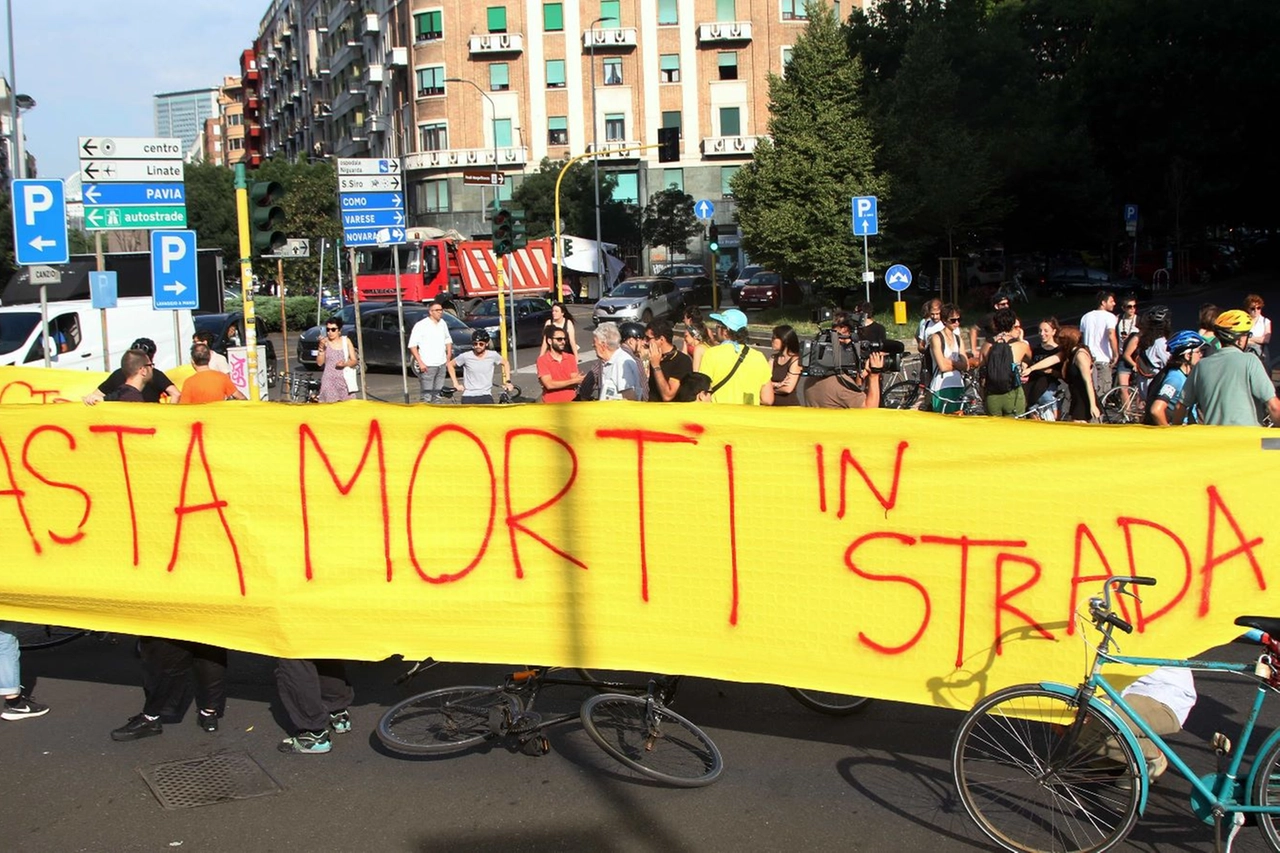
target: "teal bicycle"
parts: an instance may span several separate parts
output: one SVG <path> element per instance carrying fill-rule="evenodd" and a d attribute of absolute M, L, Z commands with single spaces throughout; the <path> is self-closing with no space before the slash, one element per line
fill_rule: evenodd
<path fill-rule="evenodd" d="M 1244 778 L 1240 770 L 1266 697 L 1280 688 L 1280 618 L 1241 616 L 1235 624 L 1253 629 L 1245 637 L 1260 643 L 1258 659 L 1249 663 L 1133 657 L 1114 653 L 1113 631 L 1132 632 L 1132 626 L 1112 610 L 1113 594 L 1136 597 L 1129 587 L 1154 585 L 1154 578 L 1119 576 L 1107 579 L 1101 596 L 1089 599 L 1089 616 L 1101 635 L 1090 671 L 1079 687 L 1050 682 L 1012 686 L 985 697 L 964 717 L 952 749 L 952 770 L 962 804 L 984 833 L 1004 849 L 1028 853 L 1108 850 L 1125 838 L 1145 809 L 1150 783 L 1138 741 L 1125 716 L 1168 758 L 1169 768 L 1185 777 L 1192 786 L 1190 808 L 1199 819 L 1214 826 L 1217 850 L 1228 850 L 1247 818 L 1257 823 L 1270 849 L 1280 852 L 1280 729 L 1264 740 Z M 1219 756 L 1218 772 L 1200 776 L 1126 702 L 1121 693 L 1100 672 L 1109 663 L 1235 673 L 1257 682 L 1253 702 L 1233 749 L 1229 739 L 1218 734 L 1213 740 Z M 1109 756 L 1120 755 L 1116 760 L 1101 757 L 1103 744 Z"/>

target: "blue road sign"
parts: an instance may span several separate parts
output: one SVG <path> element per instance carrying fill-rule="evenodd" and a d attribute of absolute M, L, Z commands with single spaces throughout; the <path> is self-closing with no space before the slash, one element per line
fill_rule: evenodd
<path fill-rule="evenodd" d="M 91 293 L 91 304 L 93 308 L 98 309 L 113 308 L 117 307 L 118 288 L 117 283 L 117 273 L 113 271 L 90 271 L 89 276 L 89 282 Z"/>
<path fill-rule="evenodd" d="M 1131 223 L 1137 224 L 1138 220 L 1138 206 L 1134 204 L 1126 204 L 1124 207 L 1124 220 L 1126 224 Z"/>
<path fill-rule="evenodd" d="M 910 285 L 913 279 L 912 273 L 906 265 L 896 264 L 891 266 L 886 270 L 885 279 L 887 286 L 892 290 L 899 293 L 907 289 Z"/>
<path fill-rule="evenodd" d="M 102 184 L 86 184 L 82 189 L 82 196 L 85 207 L 132 205 L 186 205 L 185 184 L 179 183 L 149 184 L 145 183 L 104 183 Z"/>
<path fill-rule="evenodd" d="M 194 309 L 199 308 L 196 231 L 191 230 L 160 230 L 151 232 L 151 259 L 153 294 L 153 307 L 157 310 L 171 310 Z"/>
<path fill-rule="evenodd" d="M 403 194 L 392 192 L 364 192 L 362 193 L 345 193 L 340 196 L 340 203 L 342 211 L 367 210 L 404 210 Z"/>
<path fill-rule="evenodd" d="M 20 179 L 13 181 L 12 196 L 16 264 L 23 265 L 66 263 L 69 259 L 69 249 L 64 186 L 61 180 Z"/>
<path fill-rule="evenodd" d="M 855 235 L 862 236 L 878 235 L 878 220 L 877 197 L 870 196 L 868 197 L 853 197 L 851 202 L 852 212 L 852 230 Z"/>
<path fill-rule="evenodd" d="M 696 217 L 700 219 L 709 220 L 713 217 L 715 210 L 714 204 L 708 200 L 704 199 L 697 202 L 694 207 Z"/>
<path fill-rule="evenodd" d="M 342 215 L 342 222 L 344 229 L 392 226 L 404 227 L 405 223 L 405 217 L 402 211 L 397 209 L 390 210 L 343 210 Z"/>
<path fill-rule="evenodd" d="M 391 244 L 400 244 L 406 242 L 405 232 L 403 228 L 397 227 L 383 227 L 379 228 L 344 228 L 344 244 L 349 247 L 373 246 Z"/>

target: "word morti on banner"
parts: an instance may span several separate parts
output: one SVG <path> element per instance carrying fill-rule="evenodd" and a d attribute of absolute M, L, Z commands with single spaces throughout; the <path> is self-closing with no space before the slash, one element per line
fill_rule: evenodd
<path fill-rule="evenodd" d="M 80 137 L 80 173 L 86 230 L 164 229 L 186 228 L 187 222 L 182 141 L 175 138 L 130 138 Z"/>
<path fill-rule="evenodd" d="M 344 244 L 348 247 L 356 247 L 399 244 L 406 243 L 406 222 L 401 163 L 400 159 L 370 158 L 342 158 L 338 160 L 339 207 L 342 220 Z"/>

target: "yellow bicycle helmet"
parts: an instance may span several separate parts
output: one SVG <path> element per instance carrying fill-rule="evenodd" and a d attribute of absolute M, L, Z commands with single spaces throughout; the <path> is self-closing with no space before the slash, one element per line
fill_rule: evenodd
<path fill-rule="evenodd" d="M 1219 314 L 1214 323 L 1215 329 L 1220 332 L 1232 336 L 1238 336 L 1242 334 L 1247 334 L 1252 330 L 1253 320 L 1244 310 L 1234 309 Z"/>

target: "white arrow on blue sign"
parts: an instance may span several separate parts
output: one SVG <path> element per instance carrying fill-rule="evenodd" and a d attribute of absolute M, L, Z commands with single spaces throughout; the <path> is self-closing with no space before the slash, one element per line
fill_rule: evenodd
<path fill-rule="evenodd" d="M 69 259 L 69 248 L 64 185 L 62 180 L 21 179 L 13 181 L 12 197 L 16 264 L 23 265 L 66 263 Z"/>
<path fill-rule="evenodd" d="M 713 203 L 708 200 L 704 199 L 697 202 L 694 207 L 696 217 L 700 219 L 709 220 L 713 217 L 715 210 Z"/>
<path fill-rule="evenodd" d="M 896 292 L 901 292 L 907 289 L 910 285 L 913 279 L 912 273 L 906 265 L 896 264 L 891 266 L 886 270 L 885 279 L 887 286 L 892 290 Z"/>
<path fill-rule="evenodd" d="M 872 196 L 868 197 L 852 197 L 852 230 L 855 235 L 862 236 L 878 235 L 878 220 L 877 197 Z"/>
<path fill-rule="evenodd" d="M 123 184 L 86 184 L 82 190 L 82 197 L 86 206 L 153 205 L 185 205 L 185 185 L 181 183 L 137 184 L 121 183 Z"/>
<path fill-rule="evenodd" d="M 157 310 L 172 310 L 195 309 L 199 307 L 196 231 L 191 230 L 161 230 L 151 232 L 153 307 Z"/>

